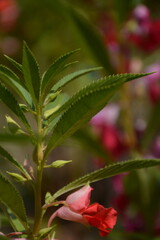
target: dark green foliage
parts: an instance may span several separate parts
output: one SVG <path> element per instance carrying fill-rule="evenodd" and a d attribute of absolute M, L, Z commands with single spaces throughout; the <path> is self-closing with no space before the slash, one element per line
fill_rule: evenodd
<path fill-rule="evenodd" d="M 11 93 L 5 86 L 0 83 L 0 100 L 3 101 L 3 102 L 6 106 L 10 108 L 10 109 L 23 123 L 26 127 L 30 129 L 29 123 L 28 122 L 19 105 L 18 104 L 18 103 L 14 97 Z"/>
<path fill-rule="evenodd" d="M 101 37 L 97 30 L 94 27 L 86 18 L 75 9 L 68 5 L 67 8 L 67 10 L 73 22 L 83 38 L 88 48 L 89 49 L 90 49 L 92 54 L 99 63 L 101 65 L 104 67 L 107 73 L 112 74 L 115 72 L 111 63 L 109 56 L 109 54 Z"/>
<path fill-rule="evenodd" d="M 6 206 L 10 208 L 13 213 L 17 216 L 25 228 L 27 227 L 27 220 L 24 206 L 23 201 L 20 195 L 14 186 L 1 174 L 0 175 L 0 199 Z"/>
<path fill-rule="evenodd" d="M 82 76 L 88 73 L 90 73 L 94 71 L 96 71 L 102 68 L 91 68 L 89 69 L 81 70 L 67 75 L 61 79 L 53 86 L 52 90 L 56 91 L 60 89 L 70 82 L 77 78 Z"/>
<path fill-rule="evenodd" d="M 71 97 L 62 91 L 66 85 L 77 78 L 100 69 L 101 68 L 90 68 L 73 72 L 63 77 L 58 80 L 58 75 L 75 62 L 68 63 L 67 61 L 77 50 L 68 53 L 62 56 L 52 63 L 48 69 L 41 77 L 39 71 L 39 67 L 35 58 L 26 43 L 24 43 L 22 61 L 22 65 L 7 56 L 8 59 L 21 74 L 17 75 L 8 68 L 4 66 L 0 65 L 0 100 L 15 114 L 19 121 L 13 119 L 12 116 L 6 116 L 8 129 L 11 133 L 5 132 L 0 134 L 0 142 L 30 140 L 34 147 L 33 154 L 33 161 L 36 165 L 32 172 L 31 167 L 28 171 L 2 147 L 0 147 L 0 154 L 3 159 L 6 160 L 20 170 L 20 174 L 13 172 L 6 171 L 13 179 L 25 183 L 27 180 L 33 186 L 35 195 L 35 221 L 33 229 L 34 238 L 32 235 L 32 230 L 29 229 L 25 210 L 22 198 L 12 183 L 11 183 L 0 173 L 0 201 L 4 204 L 5 208 L 4 212 L 6 212 L 13 228 L 17 231 L 23 229 L 28 233 L 27 238 L 41 239 L 46 238 L 48 234 L 55 229 L 49 228 L 40 229 L 41 221 L 45 211 L 41 205 L 41 185 L 43 169 L 51 167 L 55 170 L 72 161 L 60 160 L 55 160 L 51 165 L 46 163 L 48 155 L 52 150 L 77 131 L 107 104 L 115 93 L 125 82 L 142 77 L 149 74 L 120 74 L 108 76 L 92 82 L 85 87 L 78 91 Z M 50 196 L 47 203 L 53 201 L 58 197 L 67 192 L 82 186 L 90 182 L 98 181 L 127 171 L 159 165 L 160 160 L 149 159 L 143 160 L 134 160 L 112 164 L 96 171 L 83 176 L 65 186 L 52 196 L 49 192 Z M 104 49 L 103 45 L 99 36 L 86 20 L 80 16 L 75 10 L 71 9 L 70 13 L 75 22 L 79 27 L 86 40 L 89 45 L 89 40 L 92 36 L 91 48 L 96 45 L 95 56 L 109 72 L 113 72 L 109 61 L 108 54 Z M 74 136 L 80 139 L 85 138 L 84 143 L 89 146 L 95 147 L 95 151 L 108 160 L 108 157 L 104 149 L 99 146 L 86 132 L 80 131 Z M 26 114 L 31 115 L 33 119 L 29 122 Z M 17 94 L 22 102 L 18 103 L 16 99 Z M 5 237 L 0 236 L 0 239 L 5 240 Z M 33 127 L 31 126 L 32 120 L 34 121 Z"/>
<path fill-rule="evenodd" d="M 23 69 L 24 77 L 28 90 L 30 93 L 33 99 L 33 101 L 36 105 L 39 99 L 40 93 L 41 82 L 39 72 L 39 67 L 32 53 L 26 44 L 27 43 L 24 43 L 23 52 Z"/>
<path fill-rule="evenodd" d="M 121 85 L 123 83 L 132 79 L 135 79 L 144 76 L 144 74 L 122 74 L 110 76 L 94 82 L 89 85 L 78 92 L 65 103 L 62 107 L 58 109 L 57 114 L 56 112 L 49 118 L 51 119 L 55 118 L 59 114 L 63 113 L 60 119 L 56 125 L 53 133 L 50 139 L 45 153 L 46 155 L 54 148 L 58 145 L 65 139 L 73 134 L 77 130 L 86 122 L 88 121 L 98 112 L 106 105 L 116 91 Z"/>
<path fill-rule="evenodd" d="M 45 98 L 45 97 L 49 92 L 52 88 L 53 86 L 56 82 L 54 78 L 56 75 L 63 71 L 66 67 L 66 60 L 72 55 L 79 50 L 74 50 L 76 51 L 72 51 L 64 55 L 59 58 L 54 62 L 53 63 L 44 74 L 42 78 L 42 97 Z"/>

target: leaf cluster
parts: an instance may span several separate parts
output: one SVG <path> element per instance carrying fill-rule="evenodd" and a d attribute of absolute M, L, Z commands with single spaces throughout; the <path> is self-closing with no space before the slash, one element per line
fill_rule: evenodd
<path fill-rule="evenodd" d="M 0 65 L 0 100 L 11 110 L 18 120 L 13 120 L 11 116 L 6 116 L 8 127 L 10 135 L 5 136 L 12 136 L 19 138 L 25 136 L 31 141 L 34 147 L 33 156 L 33 160 L 37 165 L 37 169 L 41 168 L 41 174 L 44 167 L 59 168 L 72 161 L 58 160 L 49 165 L 46 165 L 47 158 L 50 152 L 78 130 L 106 105 L 123 83 L 145 76 L 146 74 L 120 74 L 107 76 L 92 82 L 77 92 L 69 98 L 63 91 L 64 86 L 78 78 L 101 68 L 91 68 L 77 71 L 69 74 L 61 78 L 59 74 L 71 65 L 66 62 L 77 50 L 68 53 L 55 60 L 41 76 L 38 64 L 33 54 L 25 42 L 23 48 L 22 64 L 16 63 L 16 61 L 8 57 L 7 58 L 14 66 L 20 74 L 16 74 L 6 66 Z M 79 187 L 89 182 L 97 181 L 127 171 L 140 168 L 154 166 L 160 164 L 160 160 L 135 160 L 110 165 L 97 171 L 86 175 L 70 183 L 48 198 L 46 205 L 64 193 Z M 27 219 L 26 212 L 22 198 L 13 184 L 9 181 L 0 172 L 0 200 L 17 218 L 18 224 L 9 216 L 12 225 L 16 225 L 14 230 L 19 231 L 18 226 L 23 227 L 30 237 L 31 231 Z M 37 183 L 29 172 L 1 146 L 0 149 L 0 155 L 3 159 L 8 161 L 18 169 L 21 173 L 7 173 L 16 180 L 22 182 L 29 181 L 36 189 Z M 28 119 L 28 114 L 32 115 L 37 124 L 37 129 L 34 129 Z M 36 235 L 37 239 L 43 239 L 45 234 L 39 232 L 39 235 Z M 15 100 L 18 94 L 20 101 Z M 6 137 L 1 136 L 2 141 Z M 47 232 L 53 229 L 46 229 Z"/>

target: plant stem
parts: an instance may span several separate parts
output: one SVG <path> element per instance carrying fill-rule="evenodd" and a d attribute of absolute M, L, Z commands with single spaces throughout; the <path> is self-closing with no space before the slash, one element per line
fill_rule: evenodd
<path fill-rule="evenodd" d="M 42 108 L 39 103 L 39 106 L 37 106 L 37 143 L 35 155 L 35 159 L 37 164 L 37 169 L 35 185 L 34 193 L 35 195 L 35 218 L 33 230 L 33 235 L 37 234 L 39 231 L 42 219 L 43 214 L 42 203 L 42 189 L 41 191 L 42 185 L 42 181 L 44 162 L 43 150 L 44 148 L 43 141 L 43 137 L 42 118 Z"/>
<path fill-rule="evenodd" d="M 33 234 L 36 234 L 39 230 L 42 218 L 42 211 L 41 194 L 41 190 L 42 176 L 43 172 L 41 168 L 38 168 L 37 171 L 37 180 L 35 184 L 35 218 L 33 230 Z"/>
<path fill-rule="evenodd" d="M 123 118 L 123 122 L 122 124 L 124 129 L 126 133 L 126 139 L 131 149 L 134 150 L 136 149 L 137 141 L 134 129 L 134 125 L 132 111 L 131 112 L 132 108 L 131 104 L 132 102 L 132 98 L 130 92 L 130 83 L 126 83 L 123 87 L 122 85 L 121 102 L 122 112 Z M 128 72 L 130 71 L 129 64 L 130 58 L 129 53 L 129 49 L 126 48 L 124 39 L 123 39 L 120 34 L 119 39 L 120 46 L 119 53 L 119 62 L 118 69 L 117 69 L 119 73 L 123 73 Z"/>

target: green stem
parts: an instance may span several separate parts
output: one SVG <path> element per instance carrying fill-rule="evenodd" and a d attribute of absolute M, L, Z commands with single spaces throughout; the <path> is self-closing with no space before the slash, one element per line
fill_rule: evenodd
<path fill-rule="evenodd" d="M 35 184 L 35 218 L 33 230 L 33 234 L 34 234 L 38 233 L 40 226 L 42 218 L 43 213 L 42 212 L 41 194 L 41 190 L 42 176 L 43 172 L 41 168 L 38 168 L 37 171 L 37 180 Z"/>
<path fill-rule="evenodd" d="M 133 118 L 132 111 L 132 105 L 131 105 L 133 100 L 130 91 L 130 83 L 126 83 L 123 87 L 122 85 L 121 98 L 121 103 L 123 119 L 122 125 L 125 130 L 126 134 L 126 139 L 130 147 L 133 151 L 136 150 L 137 142 L 136 135 L 135 135 Z M 121 35 L 119 35 L 120 50 L 119 51 L 119 63 L 117 71 L 120 73 L 130 72 L 129 71 L 129 53 L 129 49 L 126 49 L 126 45 L 125 47 L 126 42 L 125 41 Z"/>
<path fill-rule="evenodd" d="M 44 164 L 44 158 L 43 151 L 44 147 L 43 142 L 43 137 L 42 118 L 42 109 L 39 104 L 39 106 L 37 106 L 37 132 L 38 136 L 37 137 L 37 143 L 35 155 L 36 154 L 34 161 L 35 160 L 36 160 L 37 166 L 37 171 L 35 185 L 34 191 L 35 197 L 35 219 L 33 229 L 33 235 L 37 234 L 39 232 L 41 223 L 42 222 L 43 212 L 44 211 L 42 208 L 42 180 Z"/>
<path fill-rule="evenodd" d="M 131 103 L 132 101 L 130 94 L 129 95 L 130 89 L 130 85 L 128 84 L 124 85 L 126 86 L 122 86 L 121 99 L 121 103 L 123 119 L 123 126 L 125 130 L 126 134 L 126 140 L 128 143 L 130 147 L 133 151 L 136 150 L 137 142 L 136 135 L 135 135 L 133 119 L 131 108 L 132 109 Z"/>

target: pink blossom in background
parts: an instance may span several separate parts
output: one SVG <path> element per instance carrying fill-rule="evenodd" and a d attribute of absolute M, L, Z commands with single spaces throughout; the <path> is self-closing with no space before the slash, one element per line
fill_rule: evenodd
<path fill-rule="evenodd" d="M 155 63 L 155 64 L 148 66 L 145 70 L 145 72 L 155 72 L 150 75 L 146 76 L 145 79 L 147 84 L 147 88 L 150 98 L 153 103 L 157 103 L 160 99 L 160 63 Z"/>
<path fill-rule="evenodd" d="M 152 143 L 151 148 L 152 155 L 157 158 L 160 158 L 160 136 L 157 136 Z"/>
<path fill-rule="evenodd" d="M 129 232 L 143 232 L 144 230 L 144 217 L 142 215 L 138 214 L 132 217 L 125 216 L 124 220 L 123 221 L 123 225 L 125 229 Z"/>
<path fill-rule="evenodd" d="M 117 105 L 119 104 L 112 104 L 108 105 L 108 106 L 104 108 L 92 118 L 90 122 L 91 124 L 92 125 L 97 127 L 101 127 L 103 124 L 112 125 L 116 124 L 116 122 L 118 118 L 120 110 L 119 106 Z"/>
<path fill-rule="evenodd" d="M 138 34 L 142 35 L 148 33 L 150 25 L 150 12 L 148 8 L 144 5 L 141 4 L 137 6 L 133 11 L 132 16 L 134 20 L 138 23 L 137 29 L 136 30 Z"/>
<path fill-rule="evenodd" d="M 150 17 L 150 13 L 148 8 L 144 5 L 139 5 L 133 10 L 133 14 L 131 19 L 128 23 L 127 26 L 127 37 L 129 41 L 130 41 L 136 46 L 142 50 L 146 52 L 150 52 L 154 51 L 158 48 L 160 47 L 160 21 L 159 19 L 153 20 Z"/>
<path fill-rule="evenodd" d="M 115 126 L 111 126 L 112 125 L 108 126 L 104 126 L 102 129 L 101 136 L 101 140 L 103 145 L 108 151 L 111 154 L 112 158 L 116 159 L 117 158 L 123 155 L 128 149 L 128 145 L 125 139 L 124 134 Z"/>
<path fill-rule="evenodd" d="M 90 122 L 94 129 L 98 132 L 100 140 L 102 144 L 107 151 L 111 156 L 114 160 L 115 159 L 119 157 L 128 150 L 128 144 L 122 131 L 116 126 L 116 122 L 118 118 L 120 110 L 118 105 L 116 104 L 111 104 L 105 108 L 96 115 L 94 116 Z"/>
<path fill-rule="evenodd" d="M 118 211 L 121 215 L 121 217 L 125 217 L 125 216 L 127 209 L 128 206 L 130 201 L 129 200 L 129 199 L 125 192 L 123 181 L 123 177 L 127 175 L 129 173 L 123 173 L 125 174 L 120 174 L 116 176 L 115 175 L 112 179 L 112 184 L 113 188 L 115 191 L 115 197 L 114 197 L 112 202 Z"/>

